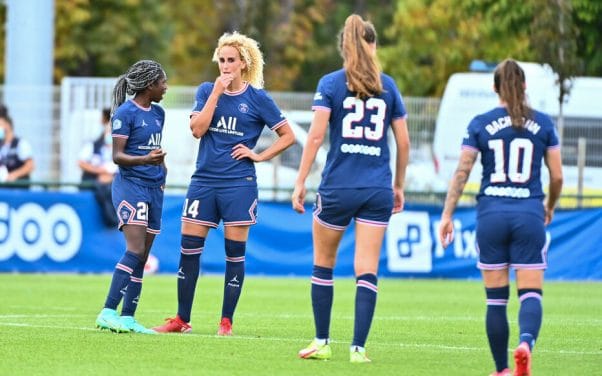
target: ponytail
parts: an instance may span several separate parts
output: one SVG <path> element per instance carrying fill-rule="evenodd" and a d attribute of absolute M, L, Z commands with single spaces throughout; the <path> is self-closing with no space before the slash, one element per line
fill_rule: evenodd
<path fill-rule="evenodd" d="M 358 15 L 352 14 L 346 19 L 344 27 L 339 36 L 339 46 L 341 54 L 344 60 L 344 67 L 349 90 L 356 93 L 359 98 L 365 98 L 380 94 L 383 90 L 380 65 L 376 56 L 373 52 L 370 44 L 376 43 L 376 32 L 372 23 L 365 21 Z"/>
<path fill-rule="evenodd" d="M 143 91 L 158 80 L 162 78 L 166 78 L 166 74 L 161 65 L 153 60 L 140 60 L 131 66 L 125 74 L 119 77 L 113 90 L 111 110 L 111 114 L 113 115 L 119 106 L 124 103 L 127 95 L 134 95 Z"/>
<path fill-rule="evenodd" d="M 526 120 L 532 117 L 532 111 L 528 104 L 526 97 L 525 88 L 526 81 L 524 71 L 515 60 L 510 59 L 506 59 L 497 66 L 494 72 L 494 87 L 501 100 L 506 103 L 507 110 L 511 118 L 513 127 L 522 128 Z"/>
<path fill-rule="evenodd" d="M 118 79 L 116 84 L 113 90 L 112 96 L 111 111 L 111 115 L 113 115 L 118 107 L 125 102 L 127 87 L 127 83 L 125 79 L 125 75 L 121 75 Z"/>

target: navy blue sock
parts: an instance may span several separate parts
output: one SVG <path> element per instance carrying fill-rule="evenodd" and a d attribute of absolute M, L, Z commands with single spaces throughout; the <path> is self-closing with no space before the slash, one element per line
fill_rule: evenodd
<path fill-rule="evenodd" d="M 105 308 L 116 309 L 122 298 L 122 291 L 128 284 L 130 280 L 130 277 L 136 267 L 140 262 L 139 257 L 134 253 L 130 251 L 126 251 L 125 253 L 117 264 L 113 276 L 108 295 L 105 302 Z"/>
<path fill-rule="evenodd" d="M 509 329 L 507 318 L 507 305 L 509 297 L 509 286 L 494 288 L 485 288 L 486 292 L 487 303 L 486 322 L 486 330 L 491 352 L 498 372 L 508 367 L 508 351 Z"/>
<path fill-rule="evenodd" d="M 333 269 L 314 265 L 311 280 L 311 296 L 316 332 L 316 338 L 323 339 L 328 339 L 331 315 L 331 311 L 333 302 Z"/>
<path fill-rule="evenodd" d="M 519 289 L 518 293 L 520 304 L 518 319 L 520 332 L 520 336 L 519 343 L 524 342 L 528 343 L 531 350 L 534 346 L 541 326 L 543 313 L 542 310 L 542 289 Z"/>
<path fill-rule="evenodd" d="M 200 270 L 200 257 L 204 248 L 205 238 L 188 235 L 181 235 L 181 250 L 179 266 L 177 275 L 178 305 L 178 315 L 184 322 L 190 322 L 191 312 L 198 278 Z"/>
<path fill-rule="evenodd" d="M 226 266 L 224 284 L 224 291 L 222 309 L 222 318 L 224 317 L 229 318 L 232 323 L 235 309 L 240 296 L 244 280 L 245 272 L 245 258 L 246 242 L 242 242 L 226 239 L 225 240 Z"/>
<path fill-rule="evenodd" d="M 374 312 L 376 303 L 378 289 L 377 284 L 377 275 L 368 273 L 360 275 L 356 279 L 355 317 L 354 322 L 354 334 L 352 346 L 357 346 L 364 347 L 367 337 L 369 333 Z"/>
<path fill-rule="evenodd" d="M 123 316 L 134 316 L 136 311 L 141 292 L 143 279 L 144 270 L 145 262 L 140 261 L 138 265 L 134 268 L 133 272 L 130 277 L 130 281 L 126 287 L 126 291 L 123 297 L 123 302 L 121 314 Z"/>

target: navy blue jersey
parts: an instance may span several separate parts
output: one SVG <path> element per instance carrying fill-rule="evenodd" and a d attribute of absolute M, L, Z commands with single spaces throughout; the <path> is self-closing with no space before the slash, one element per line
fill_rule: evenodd
<path fill-rule="evenodd" d="M 250 149 L 254 148 L 263 129 L 267 125 L 271 130 L 275 130 L 286 123 L 286 120 L 278 107 L 265 90 L 255 88 L 245 82 L 244 88 L 236 92 L 225 92 L 219 97 L 209 129 L 200 139 L 195 171 L 191 180 L 213 186 L 256 185 L 256 179 L 254 162 L 247 158 L 236 160 L 231 155 L 233 147 L 238 144 L 243 144 Z M 205 82 L 198 87 L 193 110 L 193 114 L 202 110 L 213 88 L 214 83 Z"/>
<path fill-rule="evenodd" d="M 389 163 L 390 156 L 387 140 L 387 133 L 393 120 L 406 117 L 406 110 L 400 94 L 392 78 L 385 74 L 381 74 L 384 92 L 379 95 L 362 100 L 347 88 L 345 71 L 342 69 L 323 76 L 320 80 L 314 98 L 312 109 L 330 111 L 329 128 L 330 147 L 323 172 L 320 187 L 325 189 L 340 188 L 367 188 L 371 187 L 392 188 L 392 175 Z"/>
<path fill-rule="evenodd" d="M 482 176 L 480 190 L 478 195 L 479 203 L 485 204 L 493 210 L 497 207 L 510 206 L 518 200 L 528 206 L 532 204 L 536 206 L 540 212 L 544 209 L 541 203 L 544 196 L 541 181 L 542 161 L 548 149 L 559 148 L 559 139 L 555 128 L 550 118 L 541 112 L 533 110 L 531 119 L 527 120 L 524 129 L 517 129 L 512 126 L 510 117 L 505 107 L 498 107 L 488 112 L 478 115 L 470 122 L 462 144 L 463 148 L 481 152 Z M 518 211 L 526 207 L 517 207 Z"/>
<path fill-rule="evenodd" d="M 153 104 L 148 108 L 141 107 L 132 100 L 128 100 L 121 105 L 116 111 L 112 118 L 112 137 L 118 138 L 122 138 L 127 140 L 124 153 L 133 156 L 142 156 L 148 154 L 150 151 L 161 148 L 161 140 L 165 117 L 165 112 L 159 105 Z M 163 166 L 159 165 L 137 165 L 135 166 L 119 166 L 119 172 L 123 177 L 136 180 L 140 179 L 142 183 L 151 186 L 159 186 L 164 184 L 166 176 Z"/>

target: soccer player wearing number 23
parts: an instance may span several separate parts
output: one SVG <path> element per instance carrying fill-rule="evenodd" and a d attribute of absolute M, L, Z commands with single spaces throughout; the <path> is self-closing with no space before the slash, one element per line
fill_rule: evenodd
<path fill-rule="evenodd" d="M 332 356 L 329 341 L 330 318 L 333 299 L 333 271 L 339 242 L 350 221 L 355 219 L 355 242 L 354 263 L 356 287 L 354 333 L 350 349 L 350 362 L 365 363 L 371 361 L 366 355 L 365 346 L 376 303 L 377 291 L 377 271 L 384 234 L 392 213 L 401 211 L 403 206 L 403 190 L 409 147 L 405 108 L 400 94 L 392 78 L 380 71 L 376 56 L 376 32 L 373 25 L 357 15 L 350 15 L 340 35 L 340 47 L 344 62 L 344 68 L 323 76 L 319 82 L 313 104 L 314 116 L 302 157 L 292 199 L 293 210 L 304 213 L 305 181 L 328 128 L 330 135 L 330 147 L 314 207 L 313 222 L 314 262 L 311 281 L 311 293 L 315 327 L 315 339 L 297 354 L 303 359 L 328 359 Z M 396 143 L 395 177 L 392 176 L 387 138 L 389 129 L 393 131 Z"/>

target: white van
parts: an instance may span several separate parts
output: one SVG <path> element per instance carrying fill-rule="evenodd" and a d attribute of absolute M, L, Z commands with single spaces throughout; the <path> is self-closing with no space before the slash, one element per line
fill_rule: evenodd
<path fill-rule="evenodd" d="M 451 179 L 458 163 L 463 135 L 471 119 L 478 114 L 488 111 L 500 103 L 493 89 L 493 72 L 483 73 L 454 73 L 449 79 L 442 98 L 437 118 L 433 144 L 434 162 L 439 178 L 447 182 Z M 602 78 L 584 77 L 575 77 L 567 102 L 563 106 L 564 120 L 563 143 L 562 147 L 565 183 L 565 187 L 574 192 L 578 182 L 577 153 L 578 138 L 582 137 L 586 139 L 586 160 L 583 181 L 584 189 L 602 190 Z M 525 72 L 528 100 L 532 107 L 551 116 L 556 123 L 559 112 L 558 91 L 555 74 L 549 67 L 534 63 L 518 62 Z M 466 191 L 475 192 L 480 181 L 481 171 L 480 161 L 473 168 Z M 548 178 L 544 172 L 543 179 Z"/>

